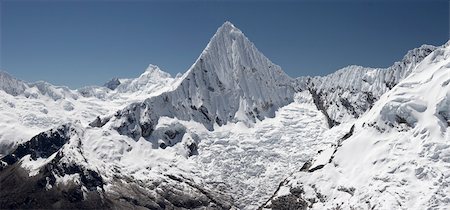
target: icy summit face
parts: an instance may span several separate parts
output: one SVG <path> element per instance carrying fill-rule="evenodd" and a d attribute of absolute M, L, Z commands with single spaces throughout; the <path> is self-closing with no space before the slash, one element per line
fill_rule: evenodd
<path fill-rule="evenodd" d="M 280 67 L 272 63 L 261 53 L 256 48 L 244 35 L 241 31 L 227 21 L 219 28 L 195 63 L 190 68 L 175 84 L 172 91 L 165 92 L 158 96 L 148 99 L 141 103 L 130 104 L 127 108 L 116 113 L 108 124 L 121 133 L 132 137 L 136 139 L 149 136 L 158 122 L 159 118 L 163 116 L 185 120 L 192 120 L 203 124 L 207 129 L 212 130 L 215 124 L 220 126 L 230 122 L 243 122 L 249 125 L 268 117 L 274 117 L 277 109 L 292 102 L 294 93 L 293 80 L 282 71 Z"/>

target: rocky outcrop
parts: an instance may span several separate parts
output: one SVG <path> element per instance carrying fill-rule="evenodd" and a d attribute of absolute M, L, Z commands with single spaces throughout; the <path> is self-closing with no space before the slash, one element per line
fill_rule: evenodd
<path fill-rule="evenodd" d="M 132 179 L 119 171 L 115 171 L 112 177 L 102 173 L 89 163 L 84 154 L 82 147 L 83 129 L 76 125 L 67 124 L 46 132 L 41 133 L 17 147 L 15 151 L 1 159 L 2 165 L 0 172 L 0 208 L 10 209 L 25 208 L 64 209 L 169 209 L 230 209 L 233 205 L 230 198 L 218 192 L 213 192 L 192 180 L 179 175 L 161 174 L 162 178 L 145 183 Z M 176 144 L 180 140 L 185 128 L 180 125 L 174 129 L 157 129 L 158 134 L 165 135 L 169 143 Z M 186 146 L 192 149 L 188 155 L 193 155 L 197 152 L 195 141 Z M 30 164 L 37 169 L 28 169 Z"/>

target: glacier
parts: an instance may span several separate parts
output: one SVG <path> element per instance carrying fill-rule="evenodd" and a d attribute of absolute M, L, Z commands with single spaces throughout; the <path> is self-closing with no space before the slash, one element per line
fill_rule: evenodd
<path fill-rule="evenodd" d="M 136 79 L 113 78 L 102 86 L 90 86 L 75 90 L 41 81 L 30 83 L 16 79 L 5 72 L 0 72 L 0 184 L 0 208 L 72 208 L 203 209 L 299 209 L 350 208 L 373 209 L 400 208 L 444 208 L 450 205 L 448 182 L 450 168 L 448 155 L 450 91 L 449 43 L 439 47 L 423 45 L 406 53 L 402 60 L 387 68 L 371 68 L 352 65 L 325 76 L 291 78 L 260 52 L 242 31 L 229 22 L 225 22 L 216 32 L 198 58 L 186 72 L 173 77 L 152 64 Z"/>

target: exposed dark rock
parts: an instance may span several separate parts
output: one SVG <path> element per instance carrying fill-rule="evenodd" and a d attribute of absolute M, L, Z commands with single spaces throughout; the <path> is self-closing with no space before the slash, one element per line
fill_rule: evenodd
<path fill-rule="evenodd" d="M 102 198 L 102 191 L 97 191 L 97 186 L 102 187 L 103 182 L 100 176 L 94 171 L 88 170 L 76 165 L 68 166 L 60 163 L 61 156 L 57 155 L 52 161 L 41 169 L 37 175 L 33 176 L 28 176 L 28 171 L 21 168 L 18 162 L 6 168 L 0 172 L 0 204 L 1 209 L 33 208 L 54 209 L 109 209 L 111 202 L 107 199 Z M 79 184 L 72 182 L 55 185 L 56 179 L 55 175 L 62 176 L 65 174 L 69 175 L 74 173 L 80 173 L 81 183 Z M 88 191 L 85 194 L 80 187 L 85 186 Z"/>
<path fill-rule="evenodd" d="M 303 188 L 301 187 L 294 187 L 290 189 L 290 193 L 295 196 L 298 197 L 300 197 L 305 193 Z"/>
<path fill-rule="evenodd" d="M 312 160 L 308 160 L 308 161 L 304 163 L 300 170 L 301 171 L 308 171 L 308 170 L 312 165 Z"/>
<path fill-rule="evenodd" d="M 358 116 L 360 115 L 356 112 L 355 107 L 352 106 L 350 102 L 346 99 L 344 98 L 340 98 L 340 101 L 343 106 L 356 118 L 360 117 Z"/>
<path fill-rule="evenodd" d="M 114 90 L 121 84 L 118 78 L 114 78 L 112 79 L 103 85 L 106 87 L 112 90 Z"/>
<path fill-rule="evenodd" d="M 140 126 L 141 130 L 141 134 L 143 138 L 149 137 L 154 130 L 153 129 L 153 125 L 151 123 L 147 122 L 143 122 Z"/>
<path fill-rule="evenodd" d="M 174 139 L 179 132 L 176 130 L 167 130 L 166 132 L 165 130 L 165 135 L 170 139 Z"/>
<path fill-rule="evenodd" d="M 218 125 L 221 126 L 223 125 L 223 121 L 217 116 L 215 120 Z"/>
<path fill-rule="evenodd" d="M 194 142 L 188 145 L 188 155 L 189 157 L 194 155 L 198 155 L 198 147 L 196 143 Z"/>
<path fill-rule="evenodd" d="M 321 202 L 325 202 L 325 198 L 317 189 L 313 184 L 311 187 L 315 192 L 316 198 L 311 198 L 306 201 L 302 196 L 304 195 L 304 191 L 302 187 L 298 187 L 290 188 L 290 194 L 276 198 L 274 198 L 277 194 L 280 188 L 288 184 L 288 180 L 287 178 L 280 183 L 277 189 L 274 193 L 259 209 L 267 208 L 276 209 L 306 209 L 318 200 Z M 342 137 L 338 140 L 337 144 L 333 146 L 334 148 L 333 154 L 327 163 L 331 163 L 337 150 L 342 144 L 342 142 L 351 137 L 354 133 L 355 125 L 352 125 L 349 131 Z M 309 173 L 322 169 L 326 165 L 322 164 L 317 166 L 313 168 L 311 168 L 313 161 L 309 160 L 304 163 L 300 170 L 301 171 Z M 348 194 L 354 193 L 355 189 L 353 188 L 343 188 L 340 190 L 350 193 Z M 272 205 L 266 205 L 271 201 Z M 318 152 L 321 153 L 321 151 Z"/>
<path fill-rule="evenodd" d="M 287 178 L 286 178 L 281 182 L 280 182 L 277 188 L 270 198 L 258 208 L 258 210 L 262 210 L 264 208 L 270 208 L 270 205 L 267 204 L 272 201 L 273 201 L 275 197 L 281 188 L 283 186 L 287 184 L 288 182 Z"/>
<path fill-rule="evenodd" d="M 351 137 L 353 134 L 355 127 L 355 125 L 351 125 L 353 126 L 350 128 L 349 132 L 348 132 L 342 137 L 338 143 L 340 144 L 345 140 Z"/>
<path fill-rule="evenodd" d="M 212 204 L 213 209 L 230 209 L 232 206 L 228 203 L 212 195 L 212 194 L 202 187 L 187 179 L 180 177 L 179 177 L 172 175 L 168 175 L 166 176 L 173 180 L 178 182 L 183 183 L 197 190 L 208 199 L 201 198 L 203 197 L 201 196 L 197 196 L 193 199 L 187 200 L 184 198 L 180 198 L 179 196 L 175 196 L 175 200 L 172 193 L 168 198 L 169 202 L 170 201 L 178 207 L 189 208 L 187 209 L 197 208 L 202 206 L 206 206 Z M 173 188 L 170 190 L 172 190 L 177 188 Z"/>
<path fill-rule="evenodd" d="M 371 109 L 376 101 L 378 100 L 377 98 L 373 96 L 372 92 L 364 92 L 366 95 L 366 99 L 369 104 L 369 108 L 368 106 L 367 109 Z M 364 111 L 366 111 L 365 109 Z"/>
<path fill-rule="evenodd" d="M 321 169 L 326 165 L 319 165 L 313 168 L 308 170 L 308 172 L 313 172 L 317 170 Z"/>
<path fill-rule="evenodd" d="M 399 124 L 405 124 L 409 125 L 407 121 L 407 120 L 402 117 L 398 115 L 396 115 L 396 122 Z"/>
<path fill-rule="evenodd" d="M 321 111 L 325 117 L 326 117 L 329 128 L 331 128 L 336 125 L 339 125 L 339 123 L 334 120 L 330 118 L 323 103 L 323 101 L 321 98 L 321 94 L 316 92 L 316 90 L 312 88 L 309 88 L 309 92 L 311 93 L 313 100 L 314 104 L 316 105 L 317 109 Z"/>
<path fill-rule="evenodd" d="M 38 134 L 30 140 L 22 144 L 11 154 L 1 160 L 7 163 L 0 172 L 0 208 L 87 208 L 108 208 L 108 201 L 102 198 L 103 188 L 104 182 L 101 176 L 95 171 L 86 168 L 78 163 L 69 163 L 62 161 L 64 154 L 61 149 L 71 138 L 72 133 L 77 132 L 69 125 L 64 125 L 54 129 Z M 51 161 L 39 169 L 38 175 L 28 176 L 28 172 L 22 168 L 19 160 L 26 155 L 30 155 L 33 160 L 40 158 L 47 158 L 56 153 Z M 78 173 L 79 183 L 72 182 L 56 184 L 57 177 L 61 177 Z M 82 143 L 78 143 L 78 148 L 74 148 L 84 158 L 80 149 Z M 86 188 L 87 192 L 83 192 L 82 187 Z"/>
<path fill-rule="evenodd" d="M 166 179 L 158 180 L 148 183 L 139 182 L 125 177 L 119 177 L 114 183 L 109 194 L 107 195 L 109 199 L 113 200 L 115 208 L 122 209 L 205 209 L 229 209 L 233 206 L 230 201 L 219 195 L 213 194 L 202 187 L 194 183 L 193 181 L 180 176 L 165 174 Z"/>
<path fill-rule="evenodd" d="M 15 163 L 23 157 L 29 154 L 34 161 L 38 158 L 47 158 L 56 152 L 70 139 L 69 134 L 70 129 L 71 129 L 69 125 L 63 125 L 55 129 L 53 129 L 48 132 L 44 132 L 37 135 L 31 139 L 31 140 L 21 144 L 10 154 L 6 156 L 1 159 L 2 161 L 7 163 L 7 165 L 11 165 Z M 0 172 L 5 166 L 0 166 Z"/>
<path fill-rule="evenodd" d="M 396 84 L 396 82 L 394 81 L 390 81 L 385 83 L 386 85 L 386 87 L 388 87 L 390 91 Z"/>
<path fill-rule="evenodd" d="M 211 121 L 207 108 L 202 105 L 203 106 L 200 106 L 198 110 L 199 110 L 208 121 Z"/>
<path fill-rule="evenodd" d="M 89 123 L 89 126 L 94 127 L 102 127 L 111 119 L 109 118 L 103 118 L 103 119 L 98 116 L 97 117 L 93 122 Z"/>
<path fill-rule="evenodd" d="M 273 200 L 272 199 L 272 204 L 270 206 L 271 209 L 276 210 L 306 210 L 308 206 L 308 204 L 304 199 L 297 197 L 292 194 L 288 194 L 290 195 L 281 196 Z"/>
<path fill-rule="evenodd" d="M 355 189 L 354 187 L 347 188 L 343 186 L 340 186 L 336 189 L 339 191 L 345 192 L 351 195 L 352 196 L 354 195 Z"/>

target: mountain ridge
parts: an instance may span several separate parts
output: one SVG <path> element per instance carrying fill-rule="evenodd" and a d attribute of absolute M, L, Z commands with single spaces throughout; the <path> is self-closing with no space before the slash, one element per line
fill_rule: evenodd
<path fill-rule="evenodd" d="M 342 160 L 344 165 L 349 165 L 342 148 L 348 149 L 347 142 L 355 142 L 356 134 L 364 137 L 361 126 L 367 126 L 375 132 L 382 125 L 389 126 L 390 121 L 399 130 L 415 123 L 409 116 L 419 121 L 421 113 L 434 114 L 423 110 L 422 102 L 417 106 L 411 103 L 399 104 L 403 99 L 400 92 L 414 92 L 414 87 L 428 88 L 421 85 L 439 80 L 435 89 L 450 87 L 444 77 L 435 77 L 425 82 L 413 80 L 421 77 L 418 68 L 425 72 L 434 59 L 448 60 L 447 52 L 427 45 L 404 55 L 407 59 L 394 64 L 391 70 L 358 67 L 354 66 L 326 77 L 291 78 L 259 51 L 242 32 L 229 22 L 225 22 L 216 32 L 193 65 L 180 77 L 173 78 L 152 65 L 138 79 L 113 81 L 114 90 L 103 87 L 93 87 L 86 90 L 86 96 L 75 98 L 57 98 L 55 103 L 63 108 L 60 116 L 73 115 L 58 121 L 62 126 L 41 133 L 18 144 L 18 148 L 0 159 L 0 183 L 5 187 L 0 190 L 0 205 L 9 208 L 24 208 L 39 204 L 43 208 L 137 208 L 160 209 L 170 208 L 205 209 L 254 209 L 271 196 L 279 184 L 281 191 L 269 200 L 276 204 L 293 204 L 286 201 L 305 199 L 300 188 L 290 187 L 297 178 L 296 170 L 303 168 L 320 177 L 322 169 L 332 167 L 328 160 Z M 37 107 L 38 98 L 16 97 L 0 92 L 8 103 L 0 103 L 9 112 L 18 112 L 21 100 L 31 100 L 32 107 Z M 307 188 L 310 203 L 293 203 L 298 207 L 318 203 L 327 203 L 317 190 L 327 189 L 328 184 Z M 436 101 L 436 117 L 443 126 L 448 117 L 448 99 Z M 377 110 L 393 111 L 389 118 L 372 118 L 378 122 L 359 123 L 358 119 L 370 115 L 374 105 Z M 119 92 L 118 87 L 137 84 L 130 95 L 107 95 Z M 357 188 L 342 183 L 342 188 L 334 189 L 345 195 L 360 192 Z M 32 122 L 40 122 L 38 116 L 55 115 L 50 108 L 35 115 Z M 163 80 L 170 85 L 160 86 L 152 80 Z M 14 124 L 14 116 L 6 115 L 9 124 Z M 43 83 L 41 89 L 53 89 L 47 84 Z M 158 90 L 147 92 L 149 87 L 157 87 Z M 440 75 L 445 75 L 445 69 L 439 69 Z M 328 180 L 315 179 L 322 184 Z M 0 137 L 7 132 L 0 129 Z M 364 158 L 351 159 L 350 163 Z M 420 137 L 426 135 L 417 130 Z M 17 190 L 18 183 L 24 186 Z M 146 77 L 154 73 L 157 77 Z M 312 163 L 305 161 L 313 157 Z M 388 97 L 396 97 L 386 102 Z"/>

